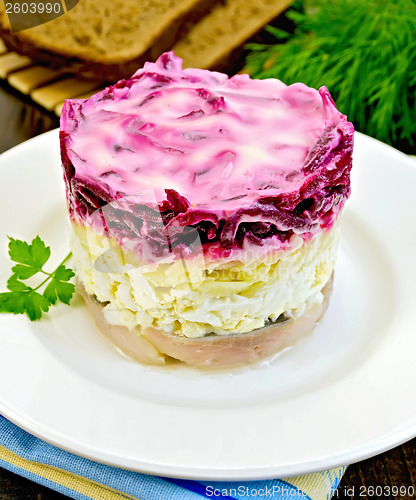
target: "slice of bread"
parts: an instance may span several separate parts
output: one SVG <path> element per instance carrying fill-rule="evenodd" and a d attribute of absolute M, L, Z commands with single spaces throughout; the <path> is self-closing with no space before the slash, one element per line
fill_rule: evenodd
<path fill-rule="evenodd" d="M 208 13 L 217 0 L 168 0 L 164 1 L 126 0 L 80 0 L 77 6 L 63 16 L 36 27 L 13 34 L 5 11 L 4 4 L 0 3 L 0 34 L 10 49 L 28 56 L 37 61 L 44 61 L 54 66 L 69 65 L 73 71 L 94 76 L 103 76 L 110 80 L 130 75 L 147 60 L 154 60 L 163 52 L 169 49 L 185 34 L 187 29 Z"/>
<path fill-rule="evenodd" d="M 240 46 L 249 38 L 266 24 L 292 4 L 294 0 L 225 0 L 225 2 L 217 4 L 212 11 L 188 32 L 174 47 L 175 54 L 183 59 L 184 67 L 213 68 L 221 68 L 226 65 L 227 59 L 232 51 Z"/>

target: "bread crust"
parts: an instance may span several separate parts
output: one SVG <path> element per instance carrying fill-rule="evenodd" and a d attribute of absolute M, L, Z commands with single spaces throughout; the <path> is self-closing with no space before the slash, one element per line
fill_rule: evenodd
<path fill-rule="evenodd" d="M 239 69 L 237 61 L 241 60 L 240 54 L 243 44 L 252 36 L 275 17 L 289 7 L 293 0 L 276 0 L 272 1 L 264 0 L 224 0 L 216 5 L 209 14 L 196 25 L 182 38 L 178 42 L 173 49 L 176 55 L 184 59 L 184 67 L 197 67 L 219 71 L 235 69 Z"/>
<path fill-rule="evenodd" d="M 88 294 L 82 284 L 78 283 L 77 288 L 102 333 L 125 354 L 144 364 L 164 365 L 172 359 L 181 361 L 193 366 L 201 368 L 221 368 L 236 367 L 254 363 L 271 357 L 311 333 L 327 308 L 333 285 L 333 274 L 322 290 L 324 298 L 321 304 L 314 304 L 297 319 L 290 319 L 265 326 L 247 333 L 240 333 L 222 336 L 218 335 L 210 335 L 199 338 L 189 338 L 176 336 L 159 329 L 152 327 L 130 330 L 126 326 L 112 325 L 106 321 L 103 311 L 103 305 Z"/>
<path fill-rule="evenodd" d="M 82 44 L 70 43 L 66 39 L 60 40 L 59 35 L 54 38 L 49 35 L 42 25 L 13 34 L 4 7 L 0 6 L 0 36 L 4 41 L 8 49 L 29 57 L 35 61 L 56 68 L 64 68 L 70 73 L 76 73 L 89 78 L 101 78 L 111 82 L 130 77 L 133 73 L 147 61 L 152 61 L 164 52 L 172 48 L 174 44 L 186 34 L 188 30 L 202 18 L 207 15 L 218 0 L 183 0 L 171 2 L 170 15 L 165 17 L 146 36 L 142 36 L 146 29 L 145 20 L 141 21 L 144 28 L 138 23 L 134 25 L 134 18 L 130 19 L 132 32 L 137 33 L 134 43 L 125 43 L 130 49 L 102 52 L 97 51 L 86 42 Z M 47 23 L 49 32 L 54 23 L 59 23 L 62 31 L 67 18 L 71 15 L 72 23 L 81 16 L 82 8 L 85 3 L 80 2 L 76 7 L 63 16 Z M 102 44 L 112 45 L 112 39 L 103 36 Z M 91 34 L 96 37 L 100 36 L 93 32 L 92 26 L 95 19 L 85 21 L 91 25 Z M 137 20 L 141 19 L 140 6 L 137 6 Z M 105 0 L 114 11 L 113 1 Z M 85 32 L 86 40 L 90 34 Z M 68 31 L 72 25 L 68 24 Z"/>

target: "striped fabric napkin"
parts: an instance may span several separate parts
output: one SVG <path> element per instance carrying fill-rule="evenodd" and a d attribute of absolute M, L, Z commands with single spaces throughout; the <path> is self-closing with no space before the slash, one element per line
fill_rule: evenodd
<path fill-rule="evenodd" d="M 331 499 L 347 467 L 338 468 L 323 472 L 285 479 L 244 482 L 216 482 L 173 479 L 146 475 L 99 464 L 59 449 L 29 434 L 0 415 L 0 467 L 20 475 L 75 499 L 115 500 L 120 499 L 159 500 L 197 500 L 203 498 L 220 498 L 237 499 L 258 498 L 318 500 Z"/>

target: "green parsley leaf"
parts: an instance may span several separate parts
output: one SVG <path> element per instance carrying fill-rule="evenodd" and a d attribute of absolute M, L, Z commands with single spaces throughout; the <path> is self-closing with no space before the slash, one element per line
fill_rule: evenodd
<path fill-rule="evenodd" d="M 70 301 L 75 290 L 74 284 L 59 281 L 53 278 L 44 291 L 44 295 L 51 304 L 55 304 L 58 298 L 63 303 L 69 304 Z"/>
<path fill-rule="evenodd" d="M 10 312 L 14 314 L 23 314 L 25 311 L 25 306 L 24 306 L 26 294 L 21 292 L 5 292 L 0 294 L 0 312 Z"/>
<path fill-rule="evenodd" d="M 60 301 L 68 305 L 69 305 L 71 299 L 75 290 L 75 286 L 72 283 L 58 282 L 60 284 L 56 288 L 57 293 Z"/>
<path fill-rule="evenodd" d="M 58 281 L 68 281 L 74 276 L 74 272 L 70 269 L 66 268 L 64 265 L 60 265 L 56 270 L 54 273 L 54 279 Z"/>
<path fill-rule="evenodd" d="M 32 289 L 26 285 L 22 282 L 18 280 L 17 276 L 15 274 L 11 276 L 7 282 L 7 287 L 10 291 L 14 292 L 25 291 Z"/>
<path fill-rule="evenodd" d="M 47 272 L 43 268 L 50 256 L 50 247 L 46 246 L 38 235 L 29 243 L 9 237 L 9 251 L 10 259 L 18 264 L 11 268 L 13 273 L 7 282 L 8 292 L 0 293 L 0 313 L 5 312 L 16 314 L 26 314 L 32 322 L 39 319 L 48 311 L 51 305 L 55 304 L 58 300 L 64 303 L 69 304 L 76 287 L 68 281 L 75 275 L 73 271 L 63 265 L 71 257 L 71 252 L 53 272 Z M 39 274 L 39 284 L 32 287 L 25 284 L 24 280 L 34 277 Z M 37 291 L 44 287 L 43 294 Z"/>
<path fill-rule="evenodd" d="M 29 278 L 38 272 L 38 270 L 37 269 L 30 266 L 25 265 L 21 264 L 16 264 L 12 269 L 13 273 L 20 279 L 27 279 Z"/>
<path fill-rule="evenodd" d="M 42 315 L 42 311 L 48 312 L 50 304 L 47 299 L 42 295 L 38 293 L 33 291 L 33 292 L 27 294 L 25 300 L 24 304 L 25 304 L 26 313 L 29 317 L 31 321 L 34 321 L 40 319 Z"/>
<path fill-rule="evenodd" d="M 9 256 L 12 261 L 31 266 L 34 264 L 32 255 L 31 250 L 31 246 L 27 242 L 19 240 L 14 239 L 9 237 Z"/>
<path fill-rule="evenodd" d="M 31 245 L 24 241 L 9 238 L 9 254 L 12 261 L 31 267 L 37 270 L 41 270 L 44 264 L 46 263 L 50 256 L 50 247 L 47 247 L 38 235 L 37 237 L 33 239 Z"/>
<path fill-rule="evenodd" d="M 53 305 L 55 304 L 58 298 L 58 297 L 56 289 L 56 285 L 55 280 L 52 279 L 45 289 L 43 294 L 50 304 Z"/>
<path fill-rule="evenodd" d="M 39 236 L 33 239 L 31 246 L 31 252 L 33 260 L 36 265 L 40 270 L 48 260 L 50 256 L 50 247 L 46 247 L 45 243 L 41 240 Z"/>

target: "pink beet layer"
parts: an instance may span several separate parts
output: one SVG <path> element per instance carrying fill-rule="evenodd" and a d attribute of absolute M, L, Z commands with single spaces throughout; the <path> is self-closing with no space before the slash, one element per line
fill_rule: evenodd
<path fill-rule="evenodd" d="M 142 248 L 144 242 L 155 256 L 165 253 L 167 233 L 170 249 L 187 243 L 190 228 L 199 235 L 198 244 L 226 251 L 243 247 L 245 242 L 263 246 L 265 240 L 283 246 L 294 233 L 306 239 L 315 233 L 331 227 L 349 195 L 354 128 L 336 108 L 326 87 L 316 90 L 299 83 L 288 86 L 275 79 L 253 80 L 247 75 L 237 75 L 231 78 L 224 74 L 196 69 L 182 69 L 182 61 L 171 52 L 162 55 L 156 63 L 147 63 L 127 81 L 123 80 L 86 100 L 66 100 L 61 119 L 61 149 L 70 215 L 77 222 L 108 233 L 130 248 Z"/>

